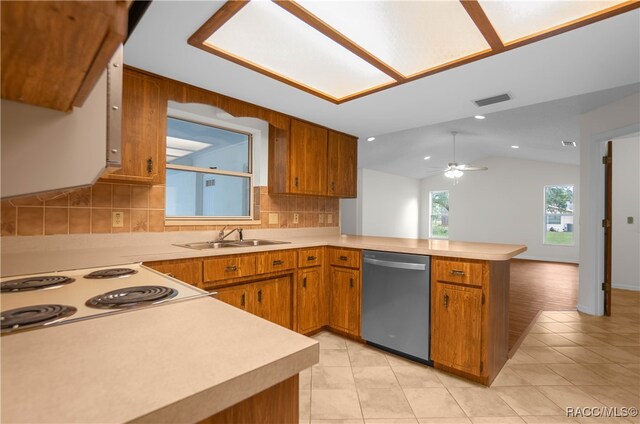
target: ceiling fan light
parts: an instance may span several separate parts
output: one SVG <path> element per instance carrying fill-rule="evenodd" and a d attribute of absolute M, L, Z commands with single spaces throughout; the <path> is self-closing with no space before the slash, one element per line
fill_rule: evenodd
<path fill-rule="evenodd" d="M 448 170 L 444 173 L 445 177 L 450 178 L 459 178 L 465 174 L 460 170 L 456 169 L 451 169 L 449 170 Z"/>

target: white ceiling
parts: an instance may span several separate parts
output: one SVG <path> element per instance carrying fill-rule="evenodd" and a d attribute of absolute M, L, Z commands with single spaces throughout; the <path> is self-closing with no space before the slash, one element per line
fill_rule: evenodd
<path fill-rule="evenodd" d="M 438 168 L 450 161 L 451 130 L 458 130 L 458 163 L 489 156 L 506 156 L 571 163 L 578 163 L 578 152 L 558 149 L 561 138 L 577 138 L 578 114 L 637 91 L 640 80 L 640 9 L 526 46 L 342 104 L 336 105 L 188 45 L 186 40 L 225 2 L 219 1 L 154 1 L 125 46 L 125 62 L 130 65 L 324 125 L 364 138 L 374 134 L 378 139 L 374 143 L 360 142 L 360 166 L 420 179 L 435 170 L 424 169 L 432 166 Z M 471 101 L 505 92 L 512 94 L 511 101 L 479 108 Z M 470 117 L 479 113 L 486 115 L 486 120 L 478 121 Z M 517 152 L 508 148 L 511 144 L 521 145 Z M 577 96 L 560 102 L 529 106 Z M 426 155 L 432 155 L 430 162 L 421 160 Z M 589 96 L 579 95 L 603 91 Z"/>

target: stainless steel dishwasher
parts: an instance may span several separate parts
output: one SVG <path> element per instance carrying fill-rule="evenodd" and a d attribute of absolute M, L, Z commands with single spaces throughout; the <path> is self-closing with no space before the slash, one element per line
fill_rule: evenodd
<path fill-rule="evenodd" d="M 369 343 L 422 362 L 430 363 L 430 256 L 403 254 L 365 250 L 363 256 L 362 299 L 362 338 Z"/>

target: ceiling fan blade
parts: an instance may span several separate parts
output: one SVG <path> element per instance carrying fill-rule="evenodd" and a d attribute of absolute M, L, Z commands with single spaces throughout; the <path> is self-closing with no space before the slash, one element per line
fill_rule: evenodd
<path fill-rule="evenodd" d="M 484 171 L 488 170 L 488 167 L 464 165 L 462 165 L 457 168 L 463 171 Z"/>

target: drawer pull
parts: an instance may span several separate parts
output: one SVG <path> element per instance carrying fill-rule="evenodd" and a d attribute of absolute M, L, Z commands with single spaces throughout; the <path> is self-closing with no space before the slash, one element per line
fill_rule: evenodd
<path fill-rule="evenodd" d="M 234 272 L 238 270 L 238 267 L 234 265 L 232 266 L 227 266 L 225 269 L 226 272 Z"/>
<path fill-rule="evenodd" d="M 241 306 L 244 307 L 245 305 L 246 294 L 244 292 L 241 296 Z"/>
<path fill-rule="evenodd" d="M 318 258 L 315 256 L 308 256 L 307 259 L 307 261 L 314 261 Z"/>
<path fill-rule="evenodd" d="M 346 256 L 339 256 L 339 260 L 343 261 L 347 261 L 348 259 L 348 257 Z"/>
<path fill-rule="evenodd" d="M 261 303 L 262 301 L 262 290 L 259 290 L 257 294 L 258 294 L 258 302 Z"/>
<path fill-rule="evenodd" d="M 465 272 L 461 270 L 451 270 L 450 273 L 451 275 L 458 276 L 464 276 L 465 274 Z"/>
<path fill-rule="evenodd" d="M 448 308 L 449 300 L 449 296 L 446 294 L 445 293 L 443 300 L 444 308 L 446 309 Z"/>
<path fill-rule="evenodd" d="M 304 277 L 303 280 L 303 288 L 306 288 L 307 286 L 307 277 Z"/>
<path fill-rule="evenodd" d="M 272 265 L 276 266 L 277 265 L 282 265 L 283 263 L 283 261 L 281 260 L 274 260 L 272 263 Z"/>
<path fill-rule="evenodd" d="M 176 278 L 174 274 L 170 273 L 169 273 L 164 274 L 167 275 L 167 276 L 172 278 Z"/>

